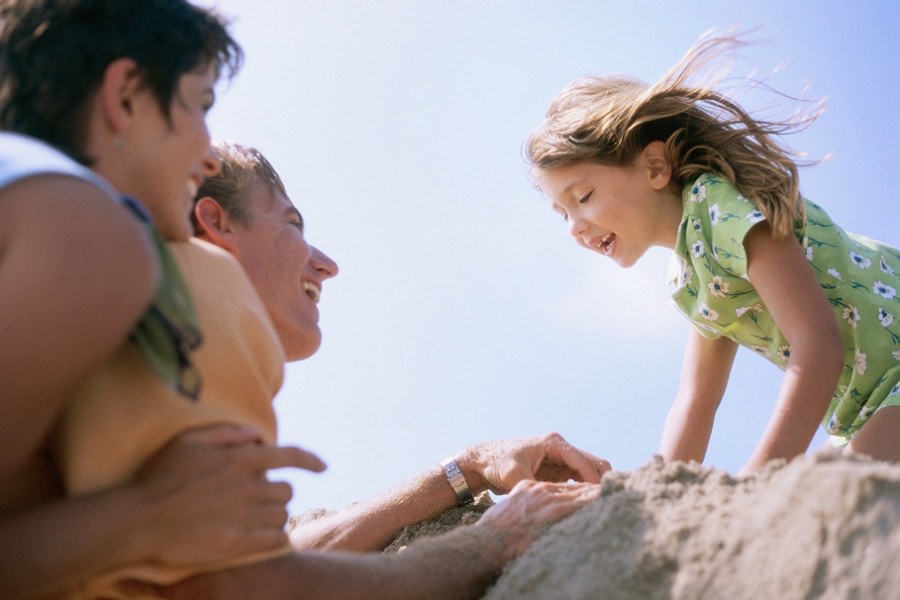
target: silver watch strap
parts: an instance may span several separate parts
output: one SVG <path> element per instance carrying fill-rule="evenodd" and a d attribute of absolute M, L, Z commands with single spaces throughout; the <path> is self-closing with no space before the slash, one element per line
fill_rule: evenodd
<path fill-rule="evenodd" d="M 453 489 L 458 499 L 458 505 L 462 506 L 473 501 L 473 495 L 458 464 L 455 459 L 451 458 L 439 463 L 446 477 L 448 482 Z"/>

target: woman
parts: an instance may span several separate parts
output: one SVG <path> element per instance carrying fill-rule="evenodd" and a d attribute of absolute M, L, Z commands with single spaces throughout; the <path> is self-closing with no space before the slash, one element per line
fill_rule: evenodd
<path fill-rule="evenodd" d="M 93 370 L 129 340 L 130 331 L 161 374 L 188 396 L 197 391 L 191 371 L 189 346 L 197 340 L 190 307 L 171 272 L 157 289 L 162 271 L 170 269 L 163 247 L 138 202 L 120 203 L 121 196 L 137 199 L 153 214 L 158 232 L 171 239 L 188 238 L 191 199 L 199 183 L 218 168 L 209 155 L 205 115 L 214 102 L 214 86 L 221 72 L 234 74 L 243 55 L 218 16 L 179 0 L 16 0 L 0 4 L 0 335 L 4 341 L 0 353 L 0 440 L 0 585 L 5 597 L 38 597 L 61 590 L 96 573 L 140 561 L 189 562 L 216 557 L 226 558 L 284 545 L 283 523 L 272 523 L 271 511 L 248 510 L 264 502 L 285 511 L 287 484 L 266 482 L 258 473 L 287 460 L 276 450 L 256 445 L 256 431 L 220 426 L 180 437 L 158 454 L 126 485 L 74 500 L 62 500 L 58 477 L 47 455 L 45 440 L 67 400 Z M 161 331 L 181 334 L 155 337 Z"/>

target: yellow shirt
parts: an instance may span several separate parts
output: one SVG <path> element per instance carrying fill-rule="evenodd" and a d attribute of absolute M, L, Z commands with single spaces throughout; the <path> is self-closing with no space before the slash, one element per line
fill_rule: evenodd
<path fill-rule="evenodd" d="M 276 444 L 276 419 L 272 402 L 282 383 L 285 355 L 266 309 L 239 263 L 226 251 L 197 239 L 168 243 L 192 295 L 205 341 L 193 356 L 204 386 L 196 403 L 169 389 L 152 370 L 135 344 L 126 344 L 85 386 L 66 408 L 51 442 L 68 495 L 83 495 L 127 481 L 155 453 L 176 436 L 189 429 L 220 423 L 234 423 L 258 429 L 267 444 Z M 191 574 L 252 562 L 264 557 L 257 555 L 224 565 L 199 564 L 194 568 L 176 568 L 150 563 L 114 573 L 97 581 L 87 583 L 77 596 L 83 598 L 137 598 L 130 586 L 116 585 L 128 577 L 161 584 L 174 582 Z M 290 547 L 265 554 L 269 557 L 290 551 Z"/>

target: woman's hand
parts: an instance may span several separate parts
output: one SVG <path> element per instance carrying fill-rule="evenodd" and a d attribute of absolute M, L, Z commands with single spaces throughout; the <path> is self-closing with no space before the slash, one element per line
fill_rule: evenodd
<path fill-rule="evenodd" d="M 286 506 L 293 493 L 288 483 L 268 480 L 265 473 L 270 469 L 292 467 L 321 472 L 326 466 L 316 455 L 294 447 L 274 447 L 262 445 L 256 432 L 250 429 L 229 425 L 217 425 L 184 433 L 170 443 L 149 460 L 136 477 L 134 485 L 145 507 L 144 521 L 137 530 L 149 534 L 145 542 L 149 557 L 168 564 L 178 565 L 222 560 L 276 548 L 289 542 L 284 527 L 288 516 Z"/>

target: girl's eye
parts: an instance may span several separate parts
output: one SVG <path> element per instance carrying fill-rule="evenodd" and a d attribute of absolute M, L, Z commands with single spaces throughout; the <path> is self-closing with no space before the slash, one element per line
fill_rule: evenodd
<path fill-rule="evenodd" d="M 584 196 L 582 197 L 578 200 L 579 205 L 580 204 L 585 204 L 591 198 L 593 191 L 593 190 L 589 192 Z"/>

